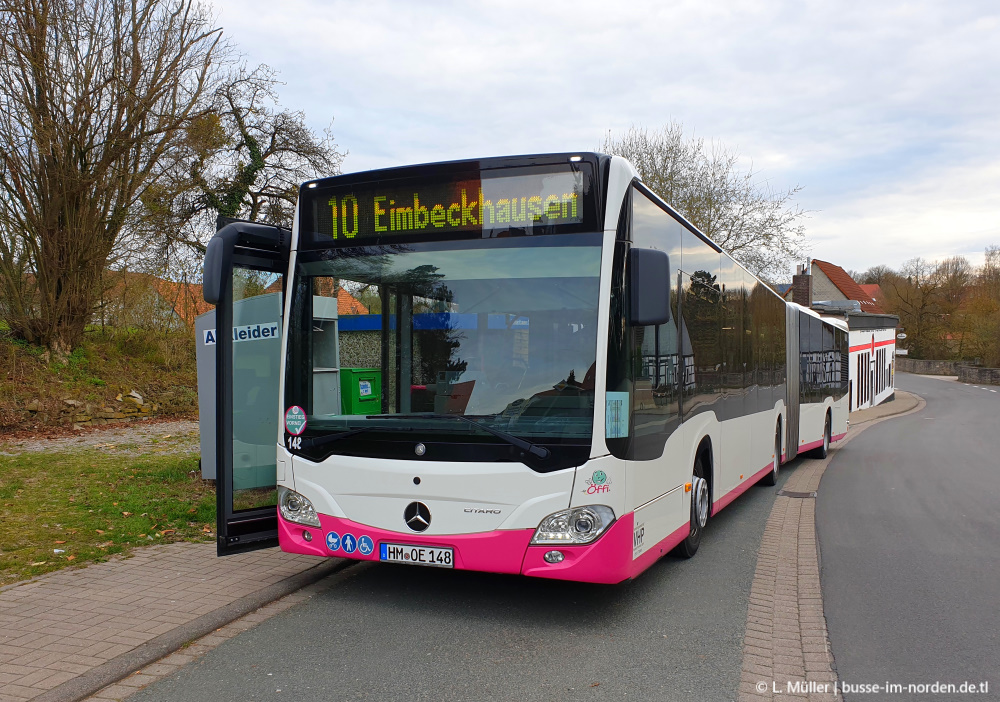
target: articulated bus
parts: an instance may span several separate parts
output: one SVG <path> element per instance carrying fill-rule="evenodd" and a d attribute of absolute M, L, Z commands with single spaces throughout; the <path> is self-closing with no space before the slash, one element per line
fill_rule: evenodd
<path fill-rule="evenodd" d="M 821 456 L 847 431 L 847 325 L 785 302 L 647 188 L 627 160 L 599 154 L 578 153 L 469 160 L 342 175 L 302 184 L 292 230 L 233 221 L 216 232 L 205 257 L 204 298 L 216 306 L 216 326 L 200 342 L 214 343 L 217 373 L 215 462 L 218 472 L 219 555 L 276 544 L 286 552 L 613 584 L 636 576 L 668 552 L 694 556 L 710 518 L 758 481 L 774 485 L 781 464 L 808 449 Z"/>

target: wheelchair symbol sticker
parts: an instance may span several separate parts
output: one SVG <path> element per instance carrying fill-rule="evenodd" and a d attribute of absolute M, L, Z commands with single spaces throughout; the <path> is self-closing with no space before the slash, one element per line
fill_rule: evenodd
<path fill-rule="evenodd" d="M 358 550 L 361 555 L 371 555 L 374 548 L 373 540 L 368 535 L 362 535 L 358 540 Z"/>

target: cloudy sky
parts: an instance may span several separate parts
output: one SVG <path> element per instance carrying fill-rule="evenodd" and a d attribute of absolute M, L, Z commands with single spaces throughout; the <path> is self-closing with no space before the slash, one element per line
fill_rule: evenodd
<path fill-rule="evenodd" d="M 632 125 L 656 128 L 676 119 L 688 133 L 736 149 L 775 190 L 803 187 L 796 201 L 811 213 L 806 223 L 811 255 L 858 271 L 877 264 L 897 265 L 914 256 L 936 259 L 962 254 L 981 262 L 984 246 L 1000 243 L 1000 9 L 996 0 L 827 1 L 679 0 L 652 2 L 543 1 L 473 2 L 274 0 L 212 0 L 220 24 L 252 64 L 265 63 L 280 71 L 282 105 L 304 111 L 311 126 L 320 131 L 332 121 L 338 144 L 349 152 L 344 171 L 471 157 L 596 149 L 607 133 L 618 134 Z"/>

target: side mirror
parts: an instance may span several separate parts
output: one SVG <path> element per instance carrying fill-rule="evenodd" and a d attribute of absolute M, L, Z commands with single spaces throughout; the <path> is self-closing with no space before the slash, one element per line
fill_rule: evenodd
<path fill-rule="evenodd" d="M 224 286 L 228 283 L 228 277 L 231 272 L 234 250 L 238 240 L 244 245 L 269 251 L 282 251 L 287 254 L 289 240 L 286 236 L 287 231 L 275 226 L 219 217 L 218 222 L 221 226 L 207 246 L 204 262 L 203 275 L 203 296 L 206 302 L 217 306 L 222 299 Z"/>
<path fill-rule="evenodd" d="M 206 302 L 217 306 L 222 298 L 223 288 L 225 281 L 224 273 L 231 264 L 232 254 L 235 242 L 235 237 L 228 241 L 224 238 L 217 235 L 210 240 L 205 253 L 203 273 L 203 296 Z"/>
<path fill-rule="evenodd" d="M 670 321 L 670 280 L 669 257 L 665 252 L 651 249 L 633 248 L 629 250 L 629 280 L 630 326 L 648 326 L 664 324 Z"/>

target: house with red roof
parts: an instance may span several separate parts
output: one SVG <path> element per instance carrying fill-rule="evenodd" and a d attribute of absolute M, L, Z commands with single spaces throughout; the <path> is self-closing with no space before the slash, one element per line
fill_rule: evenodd
<path fill-rule="evenodd" d="M 866 295 L 870 297 L 875 303 L 877 305 L 884 310 L 886 307 L 884 294 L 879 284 L 859 284 L 859 285 Z"/>
<path fill-rule="evenodd" d="M 814 259 L 811 266 L 812 284 L 812 302 L 823 301 L 831 301 L 854 300 L 860 303 L 862 312 L 874 314 L 883 314 L 884 310 L 875 300 L 873 295 L 868 293 L 841 267 L 825 261 Z"/>
<path fill-rule="evenodd" d="M 896 348 L 895 344 L 898 317 L 885 313 L 882 305 L 884 298 L 879 285 L 861 286 L 841 267 L 829 262 L 813 259 L 811 265 L 801 266 L 784 296 L 787 300 L 812 309 L 823 316 L 846 319 L 848 326 L 849 352 L 848 356 L 850 404 L 851 411 L 874 406 L 893 397 Z"/>

